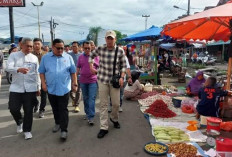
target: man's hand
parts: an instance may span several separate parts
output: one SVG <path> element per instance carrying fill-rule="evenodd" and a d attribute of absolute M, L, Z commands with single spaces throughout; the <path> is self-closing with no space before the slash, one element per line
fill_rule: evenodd
<path fill-rule="evenodd" d="M 72 90 L 73 92 L 77 92 L 78 85 L 76 84 L 72 84 Z"/>
<path fill-rule="evenodd" d="M 128 78 L 128 84 L 132 84 L 132 79 L 130 78 Z"/>
<path fill-rule="evenodd" d="M 27 74 L 29 70 L 28 68 L 20 68 L 16 71 L 24 74 Z"/>
<path fill-rule="evenodd" d="M 47 92 L 47 86 L 44 82 L 44 84 L 42 84 L 42 90 L 45 92 Z"/>
<path fill-rule="evenodd" d="M 124 81 L 122 77 L 119 79 L 119 81 L 120 87 L 123 88 Z"/>
<path fill-rule="evenodd" d="M 40 96 L 41 93 L 39 89 L 36 93 L 36 96 Z"/>

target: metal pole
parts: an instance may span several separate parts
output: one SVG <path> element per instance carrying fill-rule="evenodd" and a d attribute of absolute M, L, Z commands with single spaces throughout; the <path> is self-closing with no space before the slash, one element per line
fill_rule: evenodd
<path fill-rule="evenodd" d="M 38 25 L 39 37 L 40 39 L 40 18 L 39 15 L 40 17 L 39 10 L 39 6 L 37 6 L 38 18 Z"/>
<path fill-rule="evenodd" d="M 190 13 L 190 0 L 188 0 L 188 7 L 187 14 L 189 17 Z"/>
<path fill-rule="evenodd" d="M 53 21 L 51 16 L 50 26 L 51 40 L 51 45 L 52 47 L 53 39 Z"/>
<path fill-rule="evenodd" d="M 10 29 L 11 43 L 14 43 L 15 41 L 14 28 L 13 12 L 13 7 L 9 7 L 9 15 Z"/>
<path fill-rule="evenodd" d="M 145 17 L 145 31 L 147 28 L 147 21 L 149 16 L 150 18 L 150 15 L 142 15 L 142 17 Z"/>

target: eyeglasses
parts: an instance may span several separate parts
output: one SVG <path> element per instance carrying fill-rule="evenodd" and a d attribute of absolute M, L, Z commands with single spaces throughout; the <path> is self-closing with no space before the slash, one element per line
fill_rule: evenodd
<path fill-rule="evenodd" d="M 34 47 L 30 45 L 26 45 L 27 48 L 32 48 Z"/>
<path fill-rule="evenodd" d="M 85 46 L 84 50 L 90 50 L 90 48 L 86 47 Z"/>
<path fill-rule="evenodd" d="M 64 47 L 57 47 L 53 46 L 58 50 L 64 50 Z"/>

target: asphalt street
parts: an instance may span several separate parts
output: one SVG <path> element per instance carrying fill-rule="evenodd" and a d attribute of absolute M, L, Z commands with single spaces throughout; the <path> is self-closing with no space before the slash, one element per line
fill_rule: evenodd
<path fill-rule="evenodd" d="M 51 108 L 49 104 L 46 107 L 45 117 L 41 119 L 38 118 L 38 113 L 34 113 L 34 118 L 32 132 L 33 138 L 25 141 L 23 133 L 19 134 L 16 133 L 16 125 L 8 109 L 9 85 L 3 76 L 2 85 L 0 92 L 0 157 L 78 157 L 142 157 L 151 156 L 144 152 L 143 147 L 147 142 L 154 140 L 154 139 L 151 133 L 151 129 L 147 121 L 140 110 L 137 102 L 124 100 L 123 105 L 123 111 L 120 115 L 120 119 L 121 129 L 115 129 L 109 121 L 109 133 L 102 139 L 97 139 L 97 134 L 99 131 L 99 114 L 98 110 L 99 106 L 99 100 L 97 100 L 96 110 L 95 125 L 90 127 L 84 119 L 83 106 L 83 102 L 81 102 L 81 112 L 77 113 L 72 112 L 73 108 L 70 101 L 69 106 L 69 117 L 68 138 L 66 142 L 61 142 L 59 138 L 60 134 L 58 133 L 52 133 L 52 127 L 55 125 Z"/>

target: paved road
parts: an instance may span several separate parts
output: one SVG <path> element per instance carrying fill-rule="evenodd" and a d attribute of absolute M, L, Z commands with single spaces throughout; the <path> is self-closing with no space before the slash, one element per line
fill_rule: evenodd
<path fill-rule="evenodd" d="M 144 144 L 155 139 L 151 135 L 150 126 L 139 109 L 138 102 L 124 101 L 123 111 L 120 116 L 121 129 L 115 129 L 110 122 L 109 133 L 102 139 L 98 139 L 97 134 L 99 130 L 99 122 L 98 103 L 96 108 L 97 112 L 95 123 L 93 127 L 88 126 L 86 120 L 82 120 L 84 116 L 83 112 L 78 113 L 72 113 L 73 106 L 69 105 L 70 112 L 70 116 L 68 140 L 62 143 L 59 139 L 59 133 L 52 133 L 51 130 L 54 124 L 53 116 L 50 105 L 46 106 L 46 117 L 42 119 L 37 118 L 37 114 L 34 115 L 33 127 L 32 131 L 33 137 L 31 140 L 24 140 L 23 134 L 17 134 L 15 122 L 9 112 L 7 102 L 8 104 L 9 86 L 5 78 L 3 78 L 1 91 L 0 92 L 0 156 L 3 157 L 78 157 L 146 157 L 150 156 L 143 151 Z M 83 104 L 81 104 L 81 110 L 83 111 Z"/>

